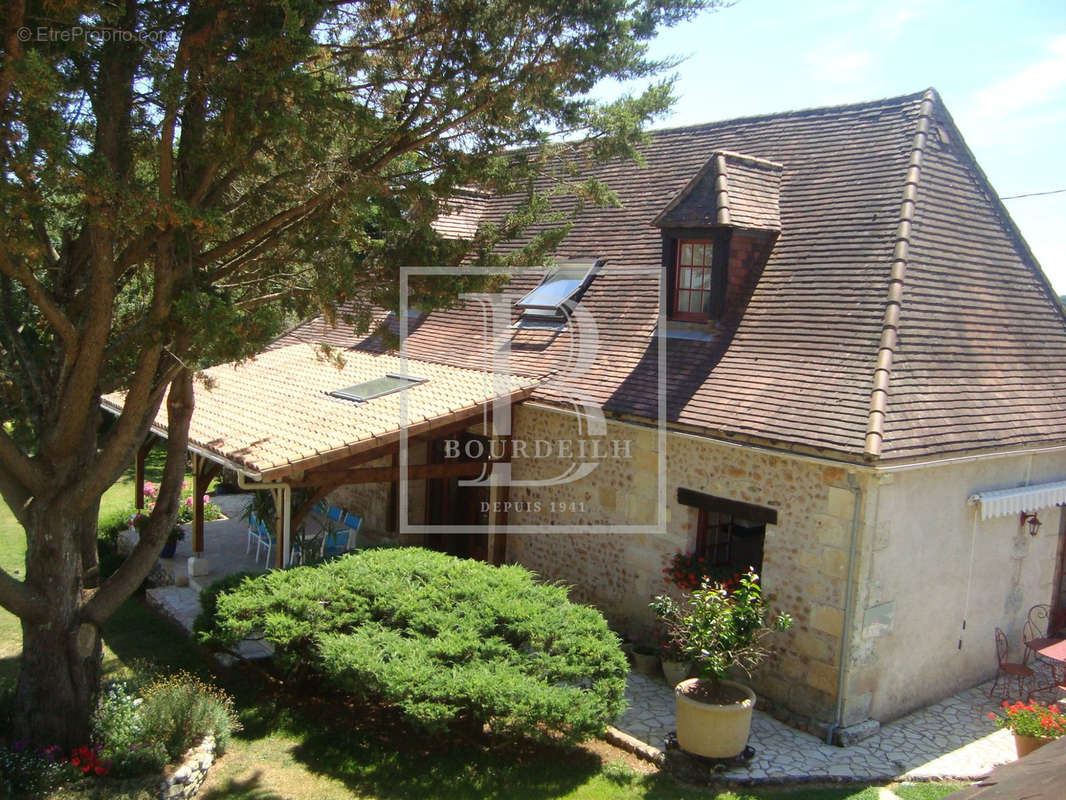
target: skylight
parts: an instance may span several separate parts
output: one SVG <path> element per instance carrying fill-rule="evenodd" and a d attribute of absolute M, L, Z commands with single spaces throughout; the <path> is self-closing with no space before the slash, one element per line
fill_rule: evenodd
<path fill-rule="evenodd" d="M 355 402 L 365 402 L 372 399 L 395 392 L 404 390 L 424 382 L 428 379 L 388 373 L 384 376 L 329 392 L 330 396 L 340 399 Z"/>
<path fill-rule="evenodd" d="M 545 277 L 538 286 L 515 304 L 531 317 L 561 317 L 564 305 L 586 286 L 601 259 L 576 259 L 563 262 Z"/>

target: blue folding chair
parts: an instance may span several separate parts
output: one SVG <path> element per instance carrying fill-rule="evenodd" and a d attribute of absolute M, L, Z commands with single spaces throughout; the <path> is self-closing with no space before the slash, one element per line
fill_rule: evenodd
<path fill-rule="evenodd" d="M 329 506 L 326 511 L 327 518 L 334 522 L 342 523 L 344 513 L 343 510 L 335 506 Z"/>
<path fill-rule="evenodd" d="M 327 533 L 323 539 L 322 552 L 322 557 L 340 555 L 350 550 L 355 546 L 358 531 L 361 525 L 361 517 L 348 513 L 343 513 L 343 517 L 334 521 L 340 522 L 344 527 Z"/>
<path fill-rule="evenodd" d="M 258 542 L 258 523 L 257 518 L 254 512 L 249 513 L 249 523 L 247 533 L 247 539 L 246 554 L 250 553 L 251 547 L 253 543 Z M 257 549 L 257 559 L 258 557 L 258 547 Z"/>
<path fill-rule="evenodd" d="M 257 563 L 259 557 L 260 549 L 265 546 L 266 552 L 265 564 L 269 566 L 271 552 L 273 548 L 277 543 L 277 539 L 275 535 L 270 532 L 262 521 L 258 522 L 258 540 L 256 558 Z"/>
<path fill-rule="evenodd" d="M 347 551 L 350 535 L 350 531 L 347 528 L 329 532 L 323 537 L 321 553 L 322 558 L 340 555 Z"/>

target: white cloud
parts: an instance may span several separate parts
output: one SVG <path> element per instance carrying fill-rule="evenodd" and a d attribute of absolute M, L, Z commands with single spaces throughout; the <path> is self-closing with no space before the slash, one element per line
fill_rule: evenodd
<path fill-rule="evenodd" d="M 812 78 L 819 81 L 836 83 L 851 82 L 862 78 L 873 60 L 873 55 L 869 50 L 851 47 L 846 41 L 838 39 L 826 41 L 804 55 L 804 59 Z"/>
<path fill-rule="evenodd" d="M 1066 88 L 1066 33 L 1053 37 L 1048 43 L 1046 56 L 1016 72 L 998 80 L 974 93 L 971 112 L 975 116 L 1000 116 L 1025 110 L 1033 106 L 1053 100 Z"/>
<path fill-rule="evenodd" d="M 909 24 L 929 14 L 936 2 L 932 0 L 905 0 L 887 4 L 883 4 L 874 12 L 873 23 L 874 30 L 886 39 L 891 40 L 898 38 Z"/>

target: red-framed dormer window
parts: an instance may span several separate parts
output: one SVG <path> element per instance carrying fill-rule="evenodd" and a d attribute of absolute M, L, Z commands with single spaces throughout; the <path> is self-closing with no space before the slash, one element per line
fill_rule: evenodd
<path fill-rule="evenodd" d="M 677 244 L 674 307 L 672 318 L 683 321 L 703 322 L 710 318 L 712 306 L 712 266 L 713 244 L 712 240 L 682 239 Z"/>

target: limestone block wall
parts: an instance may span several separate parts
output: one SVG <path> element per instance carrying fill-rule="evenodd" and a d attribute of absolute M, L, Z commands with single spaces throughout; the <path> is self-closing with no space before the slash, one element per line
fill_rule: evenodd
<path fill-rule="evenodd" d="M 1043 525 L 1035 538 L 1024 532 L 1016 515 L 981 521 L 966 499 L 975 492 L 1059 480 L 1066 478 L 1066 456 L 1058 454 L 998 458 L 910 470 L 886 475 L 870 490 L 868 523 L 858 595 L 854 645 L 849 669 L 848 712 L 853 718 L 868 715 L 883 721 L 993 676 L 996 668 L 993 634 L 998 625 L 1009 635 L 1012 659 L 1020 661 L 1022 628 L 1027 610 L 1036 603 L 1052 603 L 1057 566 L 1061 561 L 1062 509 L 1054 508 L 1038 512 Z"/>
<path fill-rule="evenodd" d="M 390 483 L 364 483 L 342 486 L 330 493 L 327 502 L 363 518 L 359 537 L 378 538 L 386 536 L 388 525 Z M 392 456 L 387 456 L 360 466 L 373 467 L 392 466 Z"/>
<path fill-rule="evenodd" d="M 698 511 L 676 502 L 679 487 L 777 509 L 778 525 L 767 527 L 762 580 L 777 607 L 795 616 L 796 628 L 777 639 L 783 655 L 754 682 L 761 695 L 804 717 L 829 721 L 834 709 L 842 628 L 846 564 L 855 498 L 843 469 L 673 433 L 666 437 L 665 464 L 666 533 L 610 533 L 600 534 L 535 532 L 509 535 L 507 557 L 547 578 L 573 584 L 572 598 L 599 606 L 616 627 L 638 637 L 651 638 L 656 623 L 647 606 L 652 596 L 668 589 L 661 572 L 675 552 L 694 548 Z M 607 439 L 629 442 L 626 458 L 604 459 L 595 471 L 578 481 L 548 488 L 512 488 L 510 499 L 521 509 L 510 514 L 509 525 L 528 523 L 581 526 L 606 523 L 652 525 L 656 506 L 660 456 L 656 430 L 609 421 Z M 574 417 L 551 408 L 526 404 L 515 410 L 515 439 L 556 441 L 582 438 Z M 570 459 L 515 458 L 515 478 L 542 478 L 558 473 Z"/>

